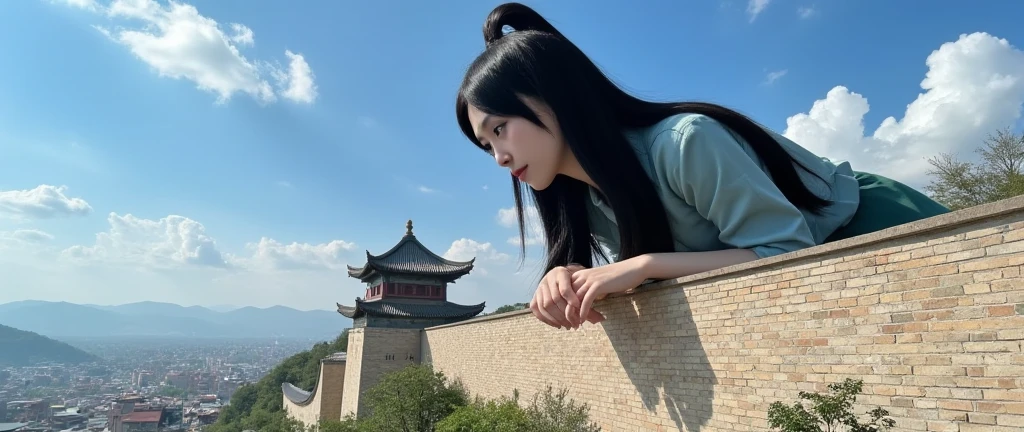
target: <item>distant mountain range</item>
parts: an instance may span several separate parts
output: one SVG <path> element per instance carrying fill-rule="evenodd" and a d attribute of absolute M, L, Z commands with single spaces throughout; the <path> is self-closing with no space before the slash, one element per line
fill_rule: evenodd
<path fill-rule="evenodd" d="M 21 366 L 32 365 L 47 362 L 53 362 L 65 364 L 76 364 L 98 360 L 95 356 L 65 343 L 48 338 L 35 333 L 21 330 L 0 324 L 0 366 Z"/>
<path fill-rule="evenodd" d="M 303 311 L 281 306 L 265 308 L 245 307 L 234 309 L 224 308 L 222 312 L 198 306 L 185 307 L 171 303 L 143 302 L 113 306 L 72 304 L 64 302 L 22 301 L 0 304 L 0 324 L 55 338 L 156 337 L 233 338 L 292 338 L 326 340 L 334 339 L 344 328 L 351 327 L 352 321 L 333 311 Z"/>

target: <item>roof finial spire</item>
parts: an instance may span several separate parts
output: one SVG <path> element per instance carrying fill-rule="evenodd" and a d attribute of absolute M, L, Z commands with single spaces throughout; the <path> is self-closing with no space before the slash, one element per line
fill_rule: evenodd
<path fill-rule="evenodd" d="M 407 230 L 406 235 L 408 236 L 412 236 L 413 234 L 413 223 L 411 219 L 407 221 L 406 226 Z"/>

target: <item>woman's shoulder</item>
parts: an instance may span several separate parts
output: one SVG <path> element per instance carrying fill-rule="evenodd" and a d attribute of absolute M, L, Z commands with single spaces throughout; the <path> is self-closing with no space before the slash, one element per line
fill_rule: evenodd
<path fill-rule="evenodd" d="M 704 114 L 684 112 L 668 116 L 654 124 L 646 128 L 645 133 L 652 138 L 659 138 L 670 134 L 670 138 L 683 136 L 702 133 L 709 128 L 716 129 L 724 129 L 724 127 L 716 120 Z"/>
<path fill-rule="evenodd" d="M 723 141 L 737 141 L 741 143 L 740 138 L 718 121 L 706 115 L 697 113 L 679 113 L 667 117 L 645 129 L 642 134 L 648 151 L 656 166 L 660 165 L 680 163 L 682 159 L 693 157 L 703 157 L 708 152 L 715 152 L 724 150 Z M 736 149 L 742 151 L 742 145 Z"/>
<path fill-rule="evenodd" d="M 707 143 L 720 144 L 721 139 L 736 140 L 740 139 L 718 121 L 706 115 L 697 113 L 679 113 L 667 117 L 652 125 L 645 128 L 640 135 L 648 150 L 652 156 L 658 154 L 677 154 L 694 151 L 704 151 Z"/>

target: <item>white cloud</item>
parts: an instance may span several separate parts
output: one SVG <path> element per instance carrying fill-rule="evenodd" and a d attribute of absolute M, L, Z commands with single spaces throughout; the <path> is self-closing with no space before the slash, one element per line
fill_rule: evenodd
<path fill-rule="evenodd" d="M 544 238 L 543 225 L 537 209 L 531 205 L 524 208 L 525 227 L 526 231 L 525 242 L 527 246 L 544 244 Z M 507 228 L 513 228 L 518 229 L 518 224 L 516 212 L 514 207 L 499 209 L 496 219 L 500 225 Z M 517 235 L 508 239 L 508 244 L 520 245 L 520 237 Z"/>
<path fill-rule="evenodd" d="M 775 82 L 783 77 L 788 73 L 788 69 L 783 69 L 785 70 L 774 71 L 767 74 L 764 83 L 767 85 L 771 85 L 775 83 Z"/>
<path fill-rule="evenodd" d="M 89 214 L 92 210 L 91 206 L 83 199 L 69 197 L 64 193 L 68 190 L 66 186 L 53 186 L 44 184 L 29 190 L 16 190 L 0 191 L 0 216 L 19 220 L 51 218 L 69 216 L 77 216 Z"/>
<path fill-rule="evenodd" d="M 830 90 L 824 99 L 815 101 L 810 111 L 789 117 L 784 135 L 822 156 L 837 160 L 849 160 L 855 170 L 875 172 L 919 187 L 926 183 L 930 166 L 926 159 L 941 152 L 954 153 L 967 157 L 995 130 L 1013 124 L 1020 118 L 1024 97 L 1024 53 L 1004 40 L 985 33 L 974 33 L 941 45 L 926 58 L 928 71 L 920 86 L 925 91 L 909 104 L 900 121 L 891 116 L 882 121 L 871 135 L 865 135 L 864 115 L 870 110 L 867 98 L 841 85 Z"/>
<path fill-rule="evenodd" d="M 341 240 L 335 240 L 321 244 L 297 243 L 285 244 L 271 238 L 263 237 L 258 242 L 246 244 L 248 255 L 240 256 L 222 252 L 217 243 L 206 231 L 205 225 L 184 216 L 172 215 L 156 220 L 145 219 L 129 214 L 122 216 L 112 212 L 108 217 L 109 229 L 96 235 L 96 243 L 90 246 L 80 245 L 71 246 L 62 252 L 64 258 L 80 264 L 93 264 L 97 263 L 165 268 L 199 267 L 230 268 L 241 271 L 266 272 L 280 270 L 342 269 L 345 265 L 346 253 L 356 248 L 354 243 Z"/>
<path fill-rule="evenodd" d="M 491 275 L 490 264 L 504 264 L 510 262 L 510 256 L 495 249 L 491 243 L 481 243 L 475 240 L 463 238 L 453 242 L 449 249 L 443 255 L 444 258 L 457 261 L 467 261 L 476 258 L 473 275 L 486 276 Z"/>
<path fill-rule="evenodd" d="M 284 72 L 270 62 L 249 60 L 238 48 L 255 45 L 254 30 L 240 23 L 231 23 L 223 26 L 213 19 L 200 14 L 195 6 L 171 0 L 165 7 L 154 0 L 115 0 L 106 8 L 100 8 L 112 19 L 125 20 L 136 27 L 95 27 L 113 40 L 129 48 L 134 55 L 154 69 L 160 76 L 175 79 L 186 79 L 195 83 L 197 88 L 217 94 L 217 103 L 225 103 L 237 93 L 246 93 L 263 104 L 275 102 L 278 96 L 265 74 L 277 78 L 280 96 L 296 102 L 311 103 L 318 97 L 313 73 L 303 55 L 286 50 L 284 54 L 289 61 L 288 69 Z M 65 0 L 74 4 L 86 0 Z"/>
<path fill-rule="evenodd" d="M 290 59 L 287 73 L 278 71 L 275 75 L 283 88 L 282 96 L 297 102 L 308 103 L 314 102 L 317 97 L 318 93 L 312 70 L 303 55 L 294 53 L 287 49 L 285 55 Z"/>
<path fill-rule="evenodd" d="M 444 258 L 456 261 L 467 261 L 476 257 L 478 261 L 486 261 L 505 262 L 509 260 L 510 255 L 497 251 L 490 242 L 483 243 L 467 238 L 463 238 L 453 242 L 449 249 L 443 255 Z"/>
<path fill-rule="evenodd" d="M 417 187 L 418 191 L 423 193 L 428 194 L 436 193 L 437 191 L 434 189 L 430 188 L 426 186 L 421 185 Z"/>
<path fill-rule="evenodd" d="M 107 219 L 110 226 L 108 231 L 96 234 L 95 244 L 91 246 L 76 245 L 63 250 L 64 257 L 79 262 L 102 261 L 108 263 L 127 264 L 132 265 L 141 264 L 158 268 L 166 268 L 184 265 L 223 267 L 227 265 L 214 240 L 207 235 L 202 224 L 187 217 L 172 215 L 156 220 L 143 219 L 129 214 L 122 216 L 111 212 Z"/>
<path fill-rule="evenodd" d="M 254 45 L 254 34 L 252 30 L 246 26 L 238 23 L 231 23 L 230 26 L 235 35 L 230 37 L 230 40 L 241 45 Z"/>
<path fill-rule="evenodd" d="M 813 7 L 798 7 L 797 12 L 798 16 L 802 19 L 807 19 L 811 18 L 817 14 L 817 10 Z"/>
<path fill-rule="evenodd" d="M 12 243 L 15 245 L 36 244 L 48 242 L 54 239 L 54 236 L 46 232 L 35 229 L 19 229 L 21 230 L 9 231 L 0 231 L 0 243 Z"/>
<path fill-rule="evenodd" d="M 748 0 L 747 11 L 751 23 L 755 21 L 758 15 L 766 9 L 770 2 L 770 0 Z"/>
<path fill-rule="evenodd" d="M 255 271 L 268 270 L 298 270 L 321 269 L 345 269 L 347 253 L 355 249 L 355 243 L 338 240 L 320 244 L 298 243 L 284 244 L 272 239 L 264 237 L 257 243 L 252 243 L 246 246 L 252 253 L 251 257 L 241 259 L 232 257 L 231 262 Z"/>
<path fill-rule="evenodd" d="M 55 2 L 63 3 L 73 7 L 89 10 L 93 11 L 99 9 L 98 3 L 94 0 L 55 0 Z"/>

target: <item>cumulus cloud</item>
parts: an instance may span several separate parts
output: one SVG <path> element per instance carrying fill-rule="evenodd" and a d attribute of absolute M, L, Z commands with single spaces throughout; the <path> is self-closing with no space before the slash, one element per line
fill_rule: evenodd
<path fill-rule="evenodd" d="M 41 219 L 71 216 L 79 216 L 89 214 L 92 210 L 91 206 L 83 199 L 69 197 L 64 193 L 68 190 L 66 186 L 53 186 L 44 184 L 29 190 L 16 190 L 0 191 L 0 217 L 23 220 L 30 219 Z"/>
<path fill-rule="evenodd" d="M 129 214 L 122 216 L 111 212 L 107 219 L 110 226 L 108 231 L 96 234 L 95 244 L 91 246 L 76 245 L 64 250 L 63 255 L 69 259 L 82 262 L 97 261 L 132 264 L 143 264 L 159 268 L 187 265 L 214 267 L 226 267 L 226 261 L 213 239 L 206 234 L 205 227 L 200 223 L 187 217 L 172 215 L 156 220 L 143 219 Z"/>
<path fill-rule="evenodd" d="M 311 68 L 302 55 L 294 53 L 287 49 L 285 53 L 289 60 L 289 66 L 287 72 L 280 71 L 276 71 L 275 75 L 283 89 L 281 95 L 296 102 L 309 103 L 314 102 L 318 94 L 317 87 L 314 81 L 314 76 Z"/>
<path fill-rule="evenodd" d="M 319 244 L 299 243 L 284 244 L 273 239 L 263 237 L 259 242 L 249 244 L 246 248 L 253 253 L 250 257 L 242 259 L 232 258 L 232 262 L 253 270 L 300 270 L 323 269 L 337 269 L 344 268 L 346 263 L 346 254 L 355 248 L 355 243 L 337 240 Z"/>
<path fill-rule="evenodd" d="M 543 227 L 537 208 L 532 206 L 528 206 L 524 208 L 525 227 L 526 231 L 525 242 L 527 246 L 544 244 L 544 238 Z M 508 228 L 514 228 L 518 229 L 518 224 L 516 212 L 514 207 L 499 209 L 497 216 L 497 222 L 502 226 Z M 520 245 L 520 237 L 517 235 L 508 239 L 508 244 Z"/>
<path fill-rule="evenodd" d="M 456 261 L 466 261 L 476 258 L 480 261 L 493 261 L 503 263 L 508 261 L 510 257 L 507 254 L 497 251 L 490 242 L 482 243 L 475 240 L 463 238 L 453 242 L 449 249 L 443 255 L 444 258 Z"/>
<path fill-rule="evenodd" d="M 286 50 L 285 57 L 290 61 L 287 70 L 282 70 L 270 62 L 252 60 L 243 55 L 239 47 L 254 46 L 255 40 L 253 29 L 239 23 L 220 24 L 214 19 L 204 16 L 193 5 L 172 1 L 165 6 L 153 0 L 114 0 L 106 9 L 96 6 L 91 9 L 102 10 L 110 18 L 125 21 L 134 27 L 96 27 L 113 40 L 127 47 L 138 58 L 153 68 L 160 76 L 176 79 L 184 79 L 194 82 L 199 89 L 216 94 L 218 103 L 225 103 L 237 93 L 247 94 L 262 103 L 275 102 L 279 96 L 300 103 L 313 103 L 317 95 L 313 72 L 302 54 Z M 278 93 L 266 78 L 266 74 L 276 78 Z M 87 0 L 64 0 L 76 5 Z"/>
<path fill-rule="evenodd" d="M 930 166 L 926 159 L 942 152 L 969 156 L 993 130 L 1014 124 L 1020 117 L 1024 98 L 1024 53 L 1006 40 L 984 33 L 963 34 L 956 41 L 944 43 L 927 57 L 928 72 L 920 84 L 924 92 L 908 105 L 901 120 L 892 116 L 885 118 L 872 134 L 865 135 L 864 115 L 870 110 L 867 98 L 843 86 L 838 86 L 829 91 L 825 98 L 814 102 L 809 112 L 788 117 L 784 135 L 824 157 L 836 160 L 849 160 L 856 170 L 875 172 L 917 186 L 925 184 Z"/>
<path fill-rule="evenodd" d="M 112 212 L 108 217 L 109 229 L 96 235 L 95 245 L 73 245 L 62 252 L 63 258 L 80 263 L 106 263 L 140 265 L 155 268 L 199 267 L 218 268 L 232 268 L 238 270 L 260 272 L 282 270 L 327 270 L 345 268 L 345 254 L 355 248 L 355 243 L 337 240 L 319 244 L 297 243 L 286 244 L 265 236 L 257 242 L 246 245 L 247 255 L 238 256 L 222 251 L 213 237 L 207 234 L 205 226 L 199 222 L 184 216 L 172 215 L 156 220 L 140 218 L 130 214 L 122 216 Z"/>

